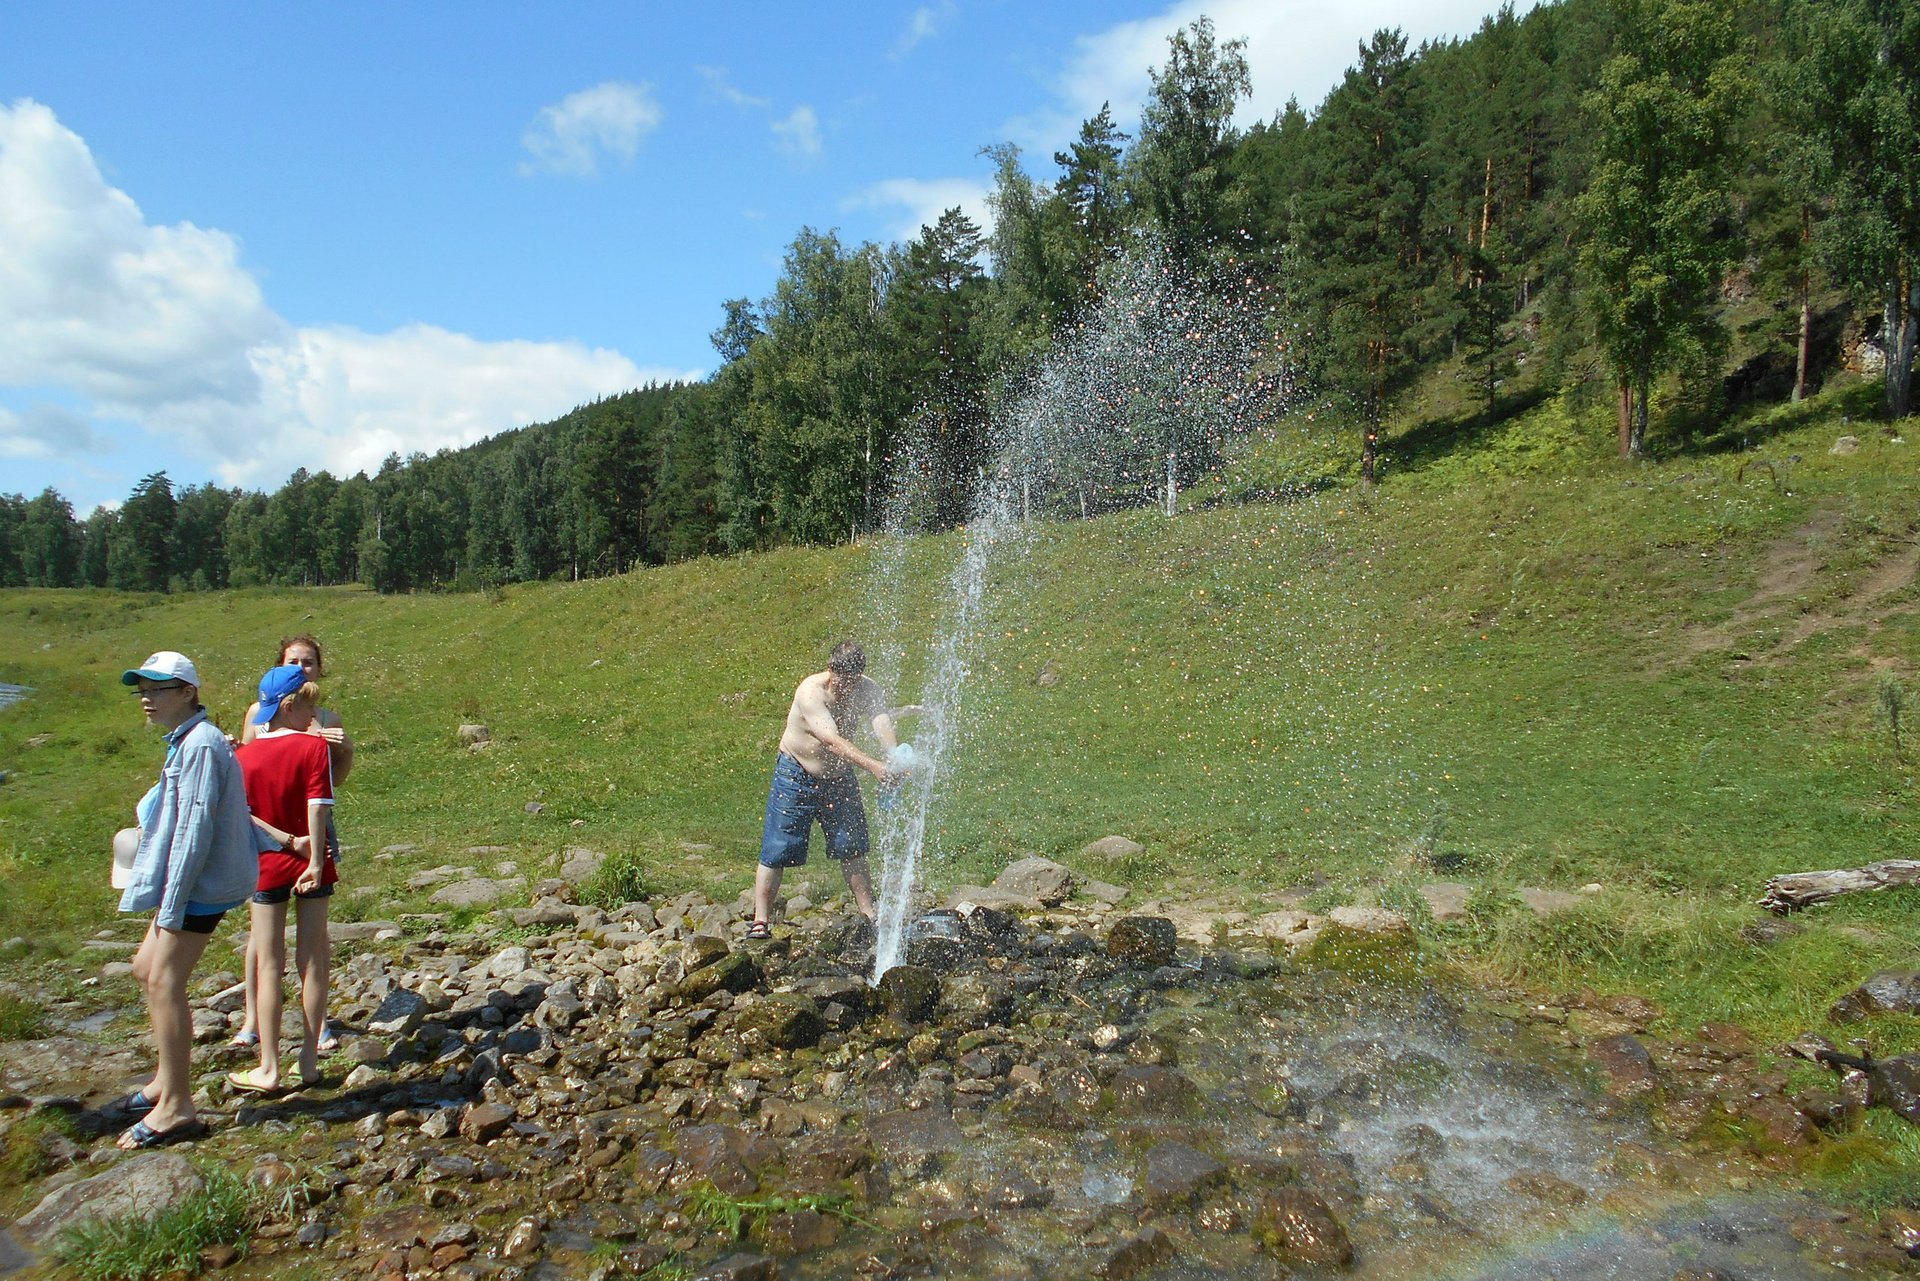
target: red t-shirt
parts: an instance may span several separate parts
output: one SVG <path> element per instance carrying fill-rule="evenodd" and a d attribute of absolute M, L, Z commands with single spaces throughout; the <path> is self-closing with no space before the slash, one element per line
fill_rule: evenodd
<path fill-rule="evenodd" d="M 250 811 L 265 822 L 296 836 L 308 834 L 308 805 L 312 801 L 334 804 L 330 760 L 326 739 L 316 734 L 290 730 L 269 731 L 237 749 Z M 261 852 L 259 890 L 281 889 L 294 883 L 309 864 L 306 858 L 288 851 Z M 339 879 L 331 857 L 324 862 L 322 884 L 332 884 Z"/>

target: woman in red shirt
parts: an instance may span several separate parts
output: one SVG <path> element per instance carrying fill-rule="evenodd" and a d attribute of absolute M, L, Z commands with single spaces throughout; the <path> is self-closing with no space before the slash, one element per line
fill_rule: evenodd
<path fill-rule="evenodd" d="M 233 1088 L 248 1093 L 282 1093 L 279 1038 L 283 1002 L 284 936 L 288 900 L 296 902 L 296 956 L 305 1028 L 299 1059 L 300 1084 L 306 1087 L 319 1082 L 319 1039 L 326 1021 L 330 960 L 326 906 L 338 877 L 326 837 L 334 786 L 327 740 L 307 731 L 320 692 L 299 663 L 272 668 L 260 681 L 258 703 L 250 721 L 266 729 L 237 750 L 251 811 L 273 828 L 311 836 L 310 852 L 305 857 L 287 849 L 261 853 L 258 887 L 252 899 L 249 951 L 256 982 L 255 998 L 260 1039 L 260 1066 L 253 1071 L 228 1073 Z"/>

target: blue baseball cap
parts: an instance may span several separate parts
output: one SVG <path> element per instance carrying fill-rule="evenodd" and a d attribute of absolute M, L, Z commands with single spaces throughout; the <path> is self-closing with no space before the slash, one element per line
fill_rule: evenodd
<path fill-rule="evenodd" d="M 300 664 L 288 664 L 271 668 L 261 679 L 258 688 L 258 709 L 252 719 L 252 724 L 263 725 L 271 721 L 282 701 L 299 691 L 309 678 Z"/>

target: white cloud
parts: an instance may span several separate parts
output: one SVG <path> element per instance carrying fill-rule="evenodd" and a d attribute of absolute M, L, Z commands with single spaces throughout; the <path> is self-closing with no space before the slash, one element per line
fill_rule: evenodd
<path fill-rule="evenodd" d="M 85 143 L 41 104 L 26 99 L 0 111 L 0 386 L 66 388 L 86 400 L 93 415 L 128 419 L 147 431 L 177 436 L 231 483 L 275 484 L 297 465 L 345 472 L 377 466 L 386 453 L 453 447 L 560 413 L 584 401 L 652 381 L 699 377 L 701 371 L 642 368 L 617 352 L 572 342 L 482 341 L 427 324 L 377 334 L 346 327 L 294 328 L 270 310 L 227 233 L 179 225 L 150 226 L 129 196 L 105 183 Z M 0 453 L 66 456 L 102 445 L 80 413 L 47 405 L 0 413 Z"/>
<path fill-rule="evenodd" d="M 46 458 L 104 452 L 112 448 L 112 443 L 94 431 L 86 417 L 68 408 L 45 402 L 31 404 L 24 413 L 0 408 L 0 456 Z"/>
<path fill-rule="evenodd" d="M 943 0 L 939 5 L 925 5 L 918 8 L 910 15 L 906 29 L 889 56 L 896 60 L 903 57 L 924 41 L 938 35 L 943 25 L 955 15 L 956 7 L 951 0 Z"/>
<path fill-rule="evenodd" d="M 818 119 L 812 106 L 802 104 L 794 109 L 784 120 L 773 121 L 770 127 L 783 152 L 794 158 L 806 158 L 818 155 L 822 148 Z"/>
<path fill-rule="evenodd" d="M 1240 111 L 1241 124 L 1272 117 L 1294 95 L 1311 112 L 1356 60 L 1357 47 L 1378 28 L 1402 28 L 1414 47 L 1423 39 L 1472 33 L 1491 10 L 1488 0 L 1360 0 L 1335 6 L 1319 0 L 1180 0 L 1156 16 L 1125 22 L 1076 40 L 1074 50 L 1055 81 L 1055 102 L 1037 112 L 1008 122 L 1007 132 L 1024 146 L 1048 156 L 1076 134 L 1080 122 L 1096 113 L 1103 102 L 1112 102 L 1116 119 L 1131 129 L 1150 89 L 1149 69 L 1165 66 L 1168 36 L 1204 15 L 1212 17 L 1220 41 L 1244 36 L 1254 94 Z M 1521 11 L 1531 8 L 1533 0 L 1520 0 Z"/>
<path fill-rule="evenodd" d="M 899 208 L 906 212 L 889 228 L 888 234 L 901 241 L 917 237 L 922 227 L 934 223 L 946 209 L 958 207 L 983 230 L 990 230 L 994 222 L 988 200 L 991 189 L 988 183 L 966 178 L 923 179 L 895 178 L 875 183 L 841 203 L 842 210 Z"/>
<path fill-rule="evenodd" d="M 550 172 L 587 177 L 596 174 L 601 152 L 631 162 L 643 138 L 657 128 L 664 115 L 647 84 L 609 81 L 569 95 L 558 104 L 541 108 L 522 135 L 522 145 L 533 159 L 521 163 L 521 173 Z"/>
<path fill-rule="evenodd" d="M 728 82 L 726 68 L 722 66 L 698 65 L 695 69 L 706 79 L 711 90 L 740 109 L 767 109 L 771 104 L 768 99 L 748 94 Z"/>

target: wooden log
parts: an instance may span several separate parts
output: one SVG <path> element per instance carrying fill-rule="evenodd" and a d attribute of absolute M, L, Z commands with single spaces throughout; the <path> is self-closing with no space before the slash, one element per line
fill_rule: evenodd
<path fill-rule="evenodd" d="M 1920 886 L 1920 860 L 1891 860 L 1851 869 L 1829 870 L 1780 875 L 1769 879 L 1759 905 L 1780 915 L 1849 894 L 1878 891 L 1895 886 Z"/>

